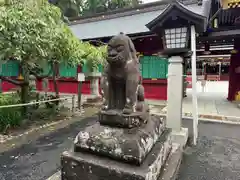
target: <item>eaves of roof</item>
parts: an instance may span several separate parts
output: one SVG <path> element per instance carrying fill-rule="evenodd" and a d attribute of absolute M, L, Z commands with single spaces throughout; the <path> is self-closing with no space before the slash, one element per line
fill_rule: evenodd
<path fill-rule="evenodd" d="M 156 33 L 159 32 L 159 28 L 161 29 L 164 27 L 162 27 L 166 21 L 169 21 L 169 17 L 175 16 L 184 18 L 188 23 L 193 24 L 196 26 L 197 30 L 197 32 L 205 32 L 207 25 L 209 15 L 210 11 L 211 4 L 211 0 L 204 0 L 203 4 L 202 2 L 202 7 L 201 12 L 197 12 L 193 11 L 178 1 L 176 1 L 168 5 L 162 13 L 157 17 L 146 25 L 151 31 L 156 31 Z M 175 21 L 170 21 L 169 24 L 171 27 L 173 22 Z"/>
<path fill-rule="evenodd" d="M 79 20 L 70 24 L 70 28 L 76 36 L 80 39 L 84 40 L 100 38 L 109 37 L 116 35 L 122 32 L 128 35 L 132 34 L 145 33 L 150 32 L 146 25 L 147 24 L 160 15 L 169 4 L 170 2 L 174 2 L 177 0 L 170 0 L 168 1 L 164 0 L 161 2 L 156 3 L 152 3 L 147 6 L 140 6 L 143 8 L 136 9 L 136 8 L 119 12 L 110 14 L 107 13 L 103 15 L 99 16 L 90 17 Z M 202 15 L 204 6 L 198 4 L 198 0 L 184 0 L 183 5 L 192 12 Z M 210 0 L 203 0 L 208 1 Z"/>

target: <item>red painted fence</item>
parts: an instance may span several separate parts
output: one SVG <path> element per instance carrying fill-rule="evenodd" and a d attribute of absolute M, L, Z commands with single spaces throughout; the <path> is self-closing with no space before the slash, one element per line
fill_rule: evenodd
<path fill-rule="evenodd" d="M 145 89 L 145 96 L 147 99 L 166 100 L 167 100 L 167 79 L 157 79 L 159 80 L 144 79 L 143 81 L 143 85 Z M 78 82 L 74 79 L 68 79 L 64 78 L 66 79 L 60 79 L 57 81 L 60 93 L 64 93 L 77 94 L 78 90 Z M 2 86 L 3 92 L 12 91 L 10 90 L 17 87 L 12 84 L 4 81 L 3 83 L 2 81 Z M 85 94 L 90 94 L 90 81 L 84 81 L 82 87 L 82 93 Z M 36 85 L 38 91 L 43 91 L 42 85 L 42 81 L 37 81 Z M 52 79 L 49 79 L 49 92 L 54 92 L 53 83 Z"/>

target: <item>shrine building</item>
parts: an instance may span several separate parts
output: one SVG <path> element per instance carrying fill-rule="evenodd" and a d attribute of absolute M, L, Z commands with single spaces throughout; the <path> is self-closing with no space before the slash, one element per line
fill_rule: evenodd
<path fill-rule="evenodd" d="M 102 42 L 107 43 L 110 38 L 120 32 L 123 32 L 131 37 L 140 56 L 141 70 L 146 97 L 152 99 L 167 99 L 167 80 L 168 60 L 159 55 L 163 49 L 162 40 L 159 36 L 149 30 L 145 25 L 158 18 L 165 10 L 172 1 L 170 0 L 163 0 L 152 3 L 143 4 L 135 8 L 128 8 L 76 19 L 71 19 L 71 29 L 78 38 L 86 41 L 95 42 Z M 175 8 L 179 14 L 182 13 L 187 17 L 191 15 L 200 16 L 205 20 L 201 23 L 205 23 L 206 28 L 203 33 L 197 35 L 197 74 L 200 80 L 204 74 L 208 80 L 229 80 L 229 93 L 228 98 L 230 101 L 235 100 L 236 93 L 240 90 L 240 84 L 236 80 L 240 75 L 236 72 L 236 68 L 240 65 L 240 59 L 239 52 L 240 44 L 238 43 L 240 39 L 240 0 L 221 0 L 205 0 L 201 1 L 197 0 L 178 0 L 180 6 Z M 185 60 L 185 75 L 191 75 L 191 64 L 189 60 Z"/>

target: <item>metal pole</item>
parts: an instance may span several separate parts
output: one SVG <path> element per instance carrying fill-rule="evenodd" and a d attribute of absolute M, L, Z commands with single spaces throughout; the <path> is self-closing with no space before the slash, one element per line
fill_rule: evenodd
<path fill-rule="evenodd" d="M 191 27 L 191 48 L 192 52 L 193 52 L 191 61 L 192 65 L 192 95 L 193 111 L 192 116 L 193 114 L 193 136 L 194 134 L 193 144 L 195 145 L 197 144 L 198 132 L 198 111 L 197 94 L 197 80 L 196 63 L 196 34 L 195 27 L 193 24 Z"/>

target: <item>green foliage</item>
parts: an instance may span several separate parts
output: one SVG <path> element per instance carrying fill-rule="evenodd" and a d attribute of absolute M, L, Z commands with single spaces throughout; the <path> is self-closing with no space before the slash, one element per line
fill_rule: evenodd
<path fill-rule="evenodd" d="M 63 30 L 61 31 L 60 35 L 56 41 L 57 42 L 58 42 L 53 48 L 54 54 L 53 59 L 57 60 L 62 63 L 66 63 L 71 66 L 75 66 L 79 64 L 83 63 L 82 57 L 85 55 L 85 52 L 84 52 L 87 48 L 88 46 L 77 38 L 77 37 L 74 36 L 72 32 L 67 25 L 64 24 L 63 26 Z"/>
<path fill-rule="evenodd" d="M 29 84 L 29 75 L 31 71 L 42 69 L 47 65 L 51 65 L 55 62 L 61 63 L 72 66 L 75 66 L 79 64 L 87 63 L 91 69 L 95 69 L 96 65 L 104 61 L 106 53 L 106 47 L 94 47 L 88 43 L 84 43 L 75 37 L 72 32 L 62 19 L 62 14 L 59 8 L 51 4 L 46 0 L 0 0 L 0 60 L 4 60 L 13 58 L 19 62 L 23 70 L 24 83 L 15 81 L 15 84 L 21 86 L 22 102 L 28 102 L 29 93 L 27 84 Z M 0 109 L 0 130 L 4 130 L 7 128 L 19 125 L 21 121 L 21 117 L 20 108 L 7 108 L 5 109 Z M 0 97 L 0 105 L 17 104 L 19 101 L 19 97 L 2 95 Z"/>
<path fill-rule="evenodd" d="M 83 55 L 84 62 L 87 66 L 90 72 L 94 72 L 98 71 L 99 65 L 104 65 L 106 61 L 107 51 L 107 46 L 103 46 L 97 47 L 93 46 L 89 43 L 85 43 L 84 47 L 82 48 L 86 48 L 84 50 L 84 57 Z"/>
<path fill-rule="evenodd" d="M 60 8 L 65 16 L 70 17 L 75 17 L 85 15 L 92 15 L 92 14 L 105 12 L 111 10 L 115 10 L 121 8 L 130 7 L 134 7 L 142 3 L 142 1 L 140 0 L 85 0 L 87 1 L 81 0 L 48 0 Z"/>
<path fill-rule="evenodd" d="M 0 59 L 8 59 L 12 57 L 21 62 L 21 66 L 31 70 L 45 68 L 48 64 L 52 65 L 53 61 L 70 66 L 75 66 L 79 64 L 87 63 L 91 70 L 95 70 L 98 64 L 102 64 L 105 58 L 106 51 L 106 47 L 95 47 L 87 43 L 82 42 L 75 36 L 67 25 L 63 22 L 61 12 L 59 8 L 50 3 L 46 0 L 5 0 L 5 4 L 0 7 Z M 24 80 L 28 79 L 24 69 Z"/>
<path fill-rule="evenodd" d="M 23 1 L 13 2 L 8 6 L 3 6 L 0 15 L 0 53 L 3 59 L 9 59 L 10 57 L 14 57 L 20 61 L 26 61 L 29 63 L 35 62 L 40 59 L 42 60 L 47 59 L 50 50 L 53 45 L 53 36 L 56 29 L 58 28 L 57 25 L 60 21 L 61 13 L 58 8 L 55 7 L 44 0 L 30 0 L 28 1 Z"/>
<path fill-rule="evenodd" d="M 107 1 L 108 7 L 109 10 L 113 10 L 121 8 L 130 7 L 134 7 L 142 3 L 142 1 L 140 0 L 109 0 Z"/>
<path fill-rule="evenodd" d="M 49 0 L 50 3 L 52 3 L 60 8 L 65 16 L 70 17 L 76 17 L 80 15 L 80 12 L 82 12 L 82 8 L 84 4 L 84 0 Z"/>
<path fill-rule="evenodd" d="M 22 119 L 21 111 L 21 107 L 12 107 L 8 108 L 4 108 L 0 109 L 0 132 L 5 131 L 10 128 L 15 127 L 20 125 L 23 118 Z M 9 105 L 18 104 L 20 103 L 20 99 L 17 93 L 12 93 L 14 94 L 0 94 L 0 106 L 4 106 Z"/>
<path fill-rule="evenodd" d="M 51 4 L 46 0 L 5 0 L 5 2 L 1 4 L 0 9 L 0 60 L 5 60 L 14 57 L 15 60 L 21 62 L 22 74 L 24 78 L 23 82 L 11 82 L 21 86 L 22 90 L 21 91 L 22 102 L 24 103 L 28 101 L 28 96 L 29 72 L 32 72 L 36 69 L 43 69 L 48 64 L 53 64 L 53 62 L 66 62 L 69 64 L 74 65 L 79 64 L 82 60 L 82 52 L 80 47 L 84 44 L 78 40 L 72 33 L 68 26 L 62 21 L 62 14 L 59 8 Z M 56 72 L 56 68 L 54 68 L 54 72 Z"/>
<path fill-rule="evenodd" d="M 96 71 L 96 68 L 97 70 L 99 64 L 104 64 L 106 58 L 107 52 L 106 46 L 102 46 L 98 47 L 94 46 L 87 42 L 83 42 L 75 37 L 70 29 L 66 26 L 65 30 L 62 35 L 57 46 L 55 46 L 55 50 L 53 51 L 58 52 L 55 54 L 59 56 L 57 57 L 56 55 L 55 59 L 59 59 L 60 64 L 65 64 L 66 66 L 75 67 L 77 66 L 75 65 L 82 64 L 80 65 L 86 64 L 90 70 L 91 71 Z M 66 61 L 64 60 L 69 59 Z"/>
<path fill-rule="evenodd" d="M 36 65 L 45 64 L 50 60 L 54 59 L 56 61 L 67 61 L 71 64 L 78 64 L 81 60 L 82 51 L 78 48 L 83 45 L 72 33 L 68 26 L 62 21 L 60 9 L 44 0 L 13 0 L 7 5 L 1 6 L 0 19 L 0 51 L 1 59 L 7 59 L 10 57 L 14 57 L 18 60 L 27 63 L 31 67 Z"/>

